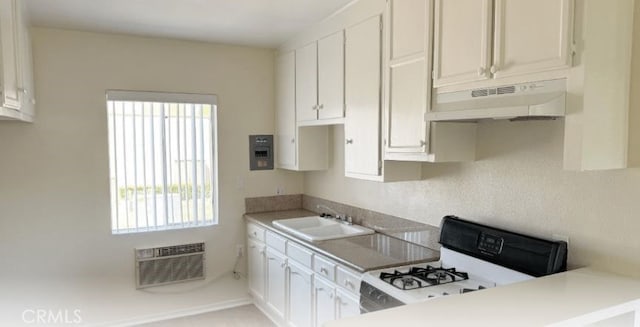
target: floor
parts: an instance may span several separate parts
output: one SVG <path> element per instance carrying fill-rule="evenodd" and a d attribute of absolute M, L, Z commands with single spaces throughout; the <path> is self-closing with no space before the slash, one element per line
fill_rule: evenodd
<path fill-rule="evenodd" d="M 197 327 L 201 326 L 232 327 L 276 327 L 262 312 L 253 305 L 246 305 L 230 309 L 222 310 L 204 314 L 146 324 L 139 326 L 150 327 Z"/>

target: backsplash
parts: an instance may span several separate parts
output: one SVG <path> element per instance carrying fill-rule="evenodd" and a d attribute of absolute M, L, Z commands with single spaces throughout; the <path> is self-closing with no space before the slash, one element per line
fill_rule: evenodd
<path fill-rule="evenodd" d="M 437 227 L 377 212 L 319 198 L 311 196 L 297 194 L 299 195 L 287 195 L 263 197 L 249 198 L 245 198 L 246 213 L 253 213 L 275 211 L 293 210 L 302 208 L 319 214 L 324 212 L 334 214 L 334 211 L 342 215 L 347 215 L 352 217 L 354 223 L 376 230 L 378 232 L 413 243 L 421 245 L 429 248 L 438 250 L 440 246 L 438 242 L 440 233 L 440 229 Z M 330 208 L 331 210 L 324 209 L 322 206 Z"/>

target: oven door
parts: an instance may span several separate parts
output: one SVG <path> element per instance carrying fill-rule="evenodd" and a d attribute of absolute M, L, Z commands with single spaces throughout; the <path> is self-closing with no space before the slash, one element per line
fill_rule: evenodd
<path fill-rule="evenodd" d="M 382 291 L 370 284 L 362 280 L 360 290 L 360 310 L 361 314 L 387 309 L 399 306 L 406 304 L 402 302 Z"/>

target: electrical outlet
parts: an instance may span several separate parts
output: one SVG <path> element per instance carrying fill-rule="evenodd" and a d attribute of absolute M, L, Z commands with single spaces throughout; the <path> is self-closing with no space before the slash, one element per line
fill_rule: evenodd
<path fill-rule="evenodd" d="M 552 234 L 552 239 L 556 240 L 557 241 L 563 241 L 567 243 L 567 247 L 569 243 L 569 237 L 565 235 L 557 234 Z"/>
<path fill-rule="evenodd" d="M 243 257 L 244 253 L 244 246 L 245 245 L 239 244 L 237 246 L 237 257 Z"/>

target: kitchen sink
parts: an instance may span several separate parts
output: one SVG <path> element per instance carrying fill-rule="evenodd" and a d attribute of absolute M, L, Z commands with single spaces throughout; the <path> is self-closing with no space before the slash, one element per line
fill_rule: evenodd
<path fill-rule="evenodd" d="M 273 220 L 273 225 L 292 234 L 308 241 L 318 241 L 341 238 L 375 233 L 374 230 L 358 225 L 348 225 L 332 219 L 325 218 L 318 216 L 306 217 L 290 219 Z"/>

